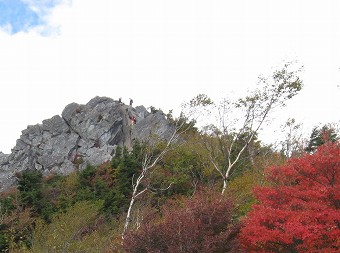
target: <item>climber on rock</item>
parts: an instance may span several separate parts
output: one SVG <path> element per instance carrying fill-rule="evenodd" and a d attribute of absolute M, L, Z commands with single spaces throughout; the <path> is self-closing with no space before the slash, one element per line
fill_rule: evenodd
<path fill-rule="evenodd" d="M 130 101 L 130 106 L 132 106 L 133 102 L 134 101 L 130 98 L 129 97 Z"/>
<path fill-rule="evenodd" d="M 132 116 L 131 119 L 131 123 L 133 126 L 136 122 L 136 120 L 134 116 Z"/>

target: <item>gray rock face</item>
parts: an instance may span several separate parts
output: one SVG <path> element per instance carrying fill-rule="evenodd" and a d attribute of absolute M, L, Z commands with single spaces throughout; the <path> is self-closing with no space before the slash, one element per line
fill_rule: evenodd
<path fill-rule="evenodd" d="M 170 123 L 165 117 L 164 113 L 160 111 L 157 111 L 156 113 L 148 115 L 148 117 L 142 119 L 136 123 L 134 130 L 134 134 L 135 138 L 141 141 L 148 142 L 152 141 L 151 142 L 159 140 L 159 138 L 166 139 L 170 139 L 173 134 L 175 130 L 175 126 L 170 124 Z M 148 127 L 151 126 L 153 127 Z"/>
<path fill-rule="evenodd" d="M 36 169 L 42 171 L 44 175 L 55 173 L 66 175 L 76 170 L 82 170 L 89 164 L 98 165 L 111 160 L 117 146 L 125 146 L 130 150 L 134 140 L 148 141 L 151 135 L 163 139 L 169 139 L 173 133 L 174 127 L 166 119 L 163 113 L 159 112 L 152 114 L 147 111 L 144 106 L 133 107 L 126 105 L 107 97 L 95 97 L 86 104 L 82 105 L 76 103 L 72 103 L 66 106 L 61 115 L 57 115 L 45 120 L 40 124 L 29 126 L 22 133 L 11 153 L 7 155 L 0 152 L 0 191 L 3 191 L 14 185 L 16 181 L 15 174 L 23 171 Z M 136 122 L 131 121 L 133 116 Z"/>

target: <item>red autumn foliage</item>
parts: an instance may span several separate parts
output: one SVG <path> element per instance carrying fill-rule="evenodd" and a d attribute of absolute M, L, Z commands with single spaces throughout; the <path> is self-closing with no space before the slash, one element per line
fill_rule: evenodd
<path fill-rule="evenodd" d="M 248 252 L 327 252 L 331 253 L 340 252 L 340 182 L 339 178 L 340 166 L 340 143 L 328 143 L 318 148 L 316 153 L 312 154 L 308 154 L 300 158 L 291 159 L 287 164 L 282 166 L 269 168 L 268 174 L 268 178 L 272 185 L 267 187 L 260 187 L 254 190 L 256 196 L 259 202 L 248 215 L 240 234 L 240 239 L 242 244 Z"/>
<path fill-rule="evenodd" d="M 124 241 L 124 247 L 127 252 L 152 253 L 160 252 L 165 253 L 169 252 L 174 253 L 189 252 L 193 253 L 197 252 L 241 252 L 237 237 L 239 230 L 239 226 L 232 223 L 232 213 L 233 207 L 230 200 L 222 196 L 218 193 L 199 192 L 191 199 L 178 200 L 165 204 L 162 209 L 162 213 L 158 220 L 154 214 L 150 214 L 145 217 L 144 221 L 139 230 L 128 232 Z"/>

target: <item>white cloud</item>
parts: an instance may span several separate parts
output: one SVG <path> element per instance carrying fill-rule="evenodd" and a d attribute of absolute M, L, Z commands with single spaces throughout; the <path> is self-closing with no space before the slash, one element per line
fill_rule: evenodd
<path fill-rule="evenodd" d="M 34 30 L 28 33 L 19 33 L 11 36 L 0 31 L 0 79 L 1 87 L 0 112 L 4 120 L 0 130 L 1 138 L 0 150 L 8 152 L 28 124 L 35 124 L 60 112 L 70 102 L 85 103 L 95 95 L 108 96 L 114 98 L 123 97 L 123 101 L 128 102 L 129 97 L 134 98 L 135 104 L 153 105 L 168 110 L 179 106 L 184 100 L 188 100 L 199 93 L 206 93 L 215 99 L 234 91 L 239 93 L 254 85 L 259 74 L 268 72 L 284 59 L 296 59 L 305 65 L 304 81 L 306 85 L 304 91 L 283 111 L 276 117 L 295 117 L 311 125 L 320 121 L 330 122 L 339 118 L 335 112 L 340 110 L 338 101 L 340 90 L 336 88 L 340 81 L 339 75 L 340 59 L 340 29 L 339 3 L 329 0 L 318 3 L 307 1 L 234 1 L 210 0 L 174 1 L 152 0 L 138 1 L 96 0 L 74 0 L 71 5 L 69 1 L 55 7 L 46 16 L 50 27 L 59 27 L 58 33 L 42 36 Z M 37 0 L 28 2 L 36 4 Z"/>

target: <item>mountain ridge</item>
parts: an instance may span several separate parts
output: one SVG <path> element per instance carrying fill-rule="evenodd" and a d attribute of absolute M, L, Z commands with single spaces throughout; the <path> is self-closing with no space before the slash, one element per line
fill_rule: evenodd
<path fill-rule="evenodd" d="M 162 139 L 169 139 L 175 128 L 166 118 L 162 111 L 150 112 L 143 106 L 132 107 L 112 98 L 96 96 L 86 104 L 71 103 L 66 106 L 60 115 L 56 115 L 48 119 L 43 120 L 41 124 L 30 125 L 24 130 L 9 154 L 0 153 L 0 192 L 6 190 L 15 185 L 17 180 L 16 175 L 27 170 L 41 170 L 44 176 L 53 173 L 65 175 L 69 174 L 77 169 L 82 170 L 89 164 L 94 165 L 98 165 L 112 159 L 117 146 L 126 147 L 131 150 L 134 140 L 143 141 L 148 139 L 151 135 L 155 135 Z"/>

